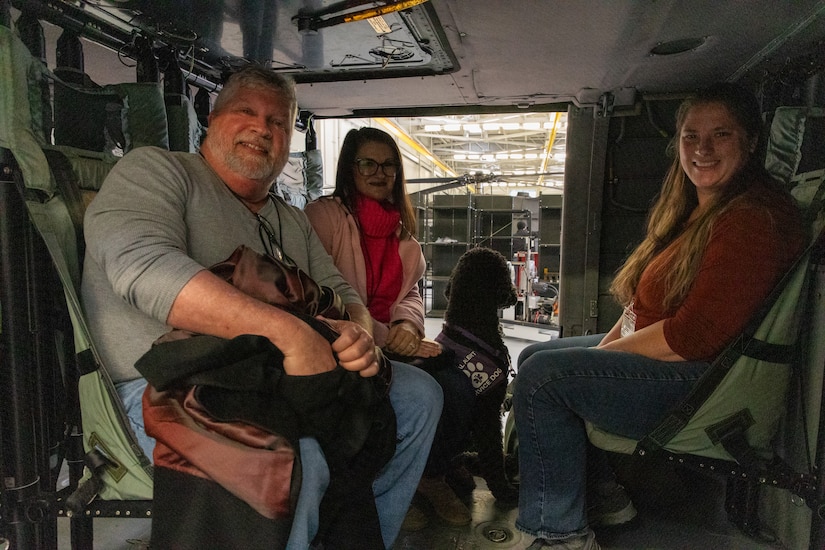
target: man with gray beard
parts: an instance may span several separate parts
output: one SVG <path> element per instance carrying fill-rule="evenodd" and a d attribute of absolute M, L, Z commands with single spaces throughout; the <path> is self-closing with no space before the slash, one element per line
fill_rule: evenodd
<path fill-rule="evenodd" d="M 229 339 L 244 334 L 265 336 L 284 354 L 283 367 L 288 375 L 311 375 L 327 372 L 339 365 L 364 377 L 375 376 L 379 370 L 368 312 L 355 291 L 343 280 L 303 213 L 269 193 L 274 181 L 286 163 L 298 105 L 293 82 L 268 70 L 251 65 L 233 74 L 221 92 L 210 115 L 208 132 L 200 154 L 171 152 L 150 146 L 133 150 L 117 163 L 87 211 L 84 224 L 87 247 L 82 286 L 83 303 L 101 359 L 114 380 L 142 449 L 151 458 L 154 442 L 144 431 L 141 401 L 147 383 L 133 366 L 158 337 L 175 328 Z M 427 374 L 407 365 L 394 362 L 389 397 L 397 417 L 398 441 L 395 454 L 373 485 L 383 541 L 388 548 L 395 540 L 426 461 L 441 407 L 441 390 Z M 287 312 L 247 296 L 209 271 L 208 267 L 227 258 L 240 245 L 289 260 L 320 284 L 334 289 L 343 300 L 352 321 L 329 321 L 341 336 L 331 344 L 307 324 Z M 288 548 L 308 548 L 317 528 L 318 506 L 330 477 L 320 447 L 313 438 L 301 438 L 302 486 Z"/>

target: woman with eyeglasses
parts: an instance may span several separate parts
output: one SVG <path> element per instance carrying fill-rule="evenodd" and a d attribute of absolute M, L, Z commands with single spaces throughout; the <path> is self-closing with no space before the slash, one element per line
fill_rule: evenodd
<path fill-rule="evenodd" d="M 325 247 L 346 280 L 357 290 L 368 309 L 373 321 L 373 335 L 376 345 L 393 354 L 404 357 L 431 357 L 440 353 L 440 345 L 424 338 L 424 304 L 417 285 L 424 273 L 425 263 L 420 244 L 415 238 L 416 222 L 414 211 L 406 190 L 400 150 L 390 134 L 375 128 L 352 129 L 345 137 L 338 162 L 335 188 L 332 196 L 321 198 L 307 205 L 305 211 Z"/>

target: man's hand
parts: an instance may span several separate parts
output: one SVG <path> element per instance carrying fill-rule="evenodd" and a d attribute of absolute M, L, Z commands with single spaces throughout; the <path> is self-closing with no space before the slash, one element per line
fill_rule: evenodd
<path fill-rule="evenodd" d="M 332 320 L 318 317 L 331 325 L 341 335 L 332 344 L 332 349 L 337 355 L 339 364 L 345 369 L 359 373 L 363 377 L 370 377 L 379 373 L 379 365 L 375 345 L 372 337 L 366 329 L 355 322 L 340 320 Z"/>
<path fill-rule="evenodd" d="M 290 346 L 281 345 L 280 350 L 284 353 L 283 368 L 287 374 L 295 376 L 307 376 L 332 371 L 338 364 L 332 352 L 329 342 L 325 338 L 306 323 L 299 321 L 301 327 L 296 332 L 294 338 L 290 338 Z"/>

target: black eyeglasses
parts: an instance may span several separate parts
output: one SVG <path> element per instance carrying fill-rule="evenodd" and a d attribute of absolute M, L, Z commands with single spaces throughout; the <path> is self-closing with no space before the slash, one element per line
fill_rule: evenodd
<path fill-rule="evenodd" d="M 259 225 L 259 236 L 266 253 L 270 256 L 280 261 L 285 261 L 284 258 L 290 261 L 292 260 L 286 257 L 280 244 L 275 234 L 274 229 L 268 220 L 259 214 L 256 215 Z"/>
<path fill-rule="evenodd" d="M 371 176 L 377 173 L 379 165 L 384 175 L 388 177 L 394 177 L 397 173 L 399 169 L 399 164 L 394 161 L 388 161 L 379 164 L 378 162 L 372 159 L 364 158 L 365 159 L 358 158 L 354 160 L 359 172 L 362 176 Z"/>

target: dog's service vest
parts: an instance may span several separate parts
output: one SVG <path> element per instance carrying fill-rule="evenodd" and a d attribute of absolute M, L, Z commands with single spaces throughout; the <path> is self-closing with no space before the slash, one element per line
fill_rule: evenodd
<path fill-rule="evenodd" d="M 447 335 L 445 329 L 434 339 L 447 349 L 454 351 L 456 359 L 456 366 L 468 377 L 477 397 L 501 383 L 507 383 L 509 370 L 511 364 L 509 354 L 493 348 L 463 328 L 445 323 L 443 327 L 457 334 L 466 342 L 459 342 Z"/>

